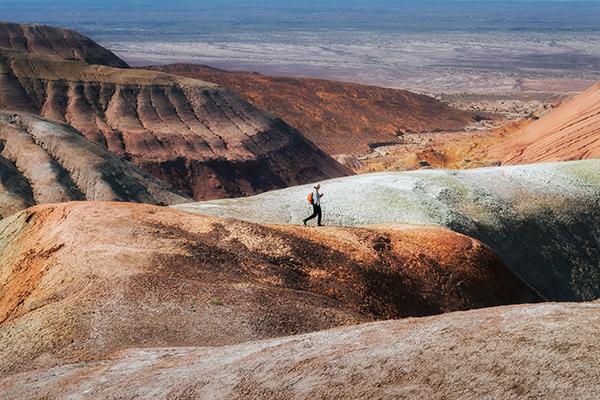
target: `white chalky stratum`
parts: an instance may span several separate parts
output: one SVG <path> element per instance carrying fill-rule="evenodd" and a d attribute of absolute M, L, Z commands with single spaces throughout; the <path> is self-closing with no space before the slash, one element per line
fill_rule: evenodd
<path fill-rule="evenodd" d="M 580 161 L 498 167 L 459 171 L 441 170 L 426 170 L 410 172 L 390 172 L 347 177 L 322 182 L 324 223 L 329 225 L 358 226 L 397 223 L 424 225 L 441 225 L 478 239 L 492 247 L 511 269 L 549 300 L 575 300 L 594 299 L 600 297 L 600 180 L 600 160 Z M 299 224 L 310 210 L 305 197 L 313 185 L 304 185 L 266 193 L 254 197 L 185 204 L 176 206 L 182 210 L 265 223 Z"/>

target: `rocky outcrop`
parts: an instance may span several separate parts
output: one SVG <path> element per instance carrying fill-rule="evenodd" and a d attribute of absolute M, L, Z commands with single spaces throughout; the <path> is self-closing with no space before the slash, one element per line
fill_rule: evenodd
<path fill-rule="evenodd" d="M 198 216 L 171 209 L 138 204 L 78 202 L 34 207 L 4 219 L 0 226 L 0 374 L 105 357 L 114 351 L 139 347 L 174 346 L 215 346 L 301 333 L 380 319 L 427 315 L 501 304 L 539 301 L 539 296 L 512 274 L 489 248 L 472 239 L 441 228 L 396 226 L 369 229 L 329 228 L 322 230 L 285 226 L 266 226 L 205 216 Z"/>
<path fill-rule="evenodd" d="M 596 299 L 600 296 L 600 176 L 600 160 L 581 161 L 478 169 L 463 171 L 430 170 L 424 171 L 370 174 L 322 182 L 325 224 L 352 226 L 387 223 L 430 224 L 444 226 L 482 241 L 493 249 L 512 270 L 547 299 L 567 301 Z M 301 223 L 302 218 L 308 214 L 306 196 L 313 186 L 300 186 L 249 198 L 182 205 L 182 210 L 273 223 Z"/>
<path fill-rule="evenodd" d="M 192 200 L 178 193 L 168 185 L 111 153 L 101 146 L 85 138 L 80 133 L 67 126 L 51 122 L 30 114 L 0 112 L 0 218 L 35 204 L 64 202 L 74 200 L 96 200 L 140 202 L 161 205 L 168 205 L 191 201 Z"/>
<path fill-rule="evenodd" d="M 8 377 L 0 381 L 0 392 L 5 398 L 34 399 L 44 398 L 61 399 L 80 398 L 89 399 L 141 398 L 164 399 L 276 399 L 437 399 L 597 399 L 600 395 L 600 303 L 511 306 L 448 314 L 432 317 L 365 324 L 303 335 L 217 348 L 172 348 L 134 349 L 118 353 L 103 361 L 84 362 Z"/>
<path fill-rule="evenodd" d="M 269 116 L 222 88 L 206 82 L 150 71 L 120 69 L 58 60 L 3 50 L 0 54 L 0 109 L 4 109 L 35 113 L 55 121 L 64 122 L 79 130 L 88 138 L 101 144 L 114 153 L 130 161 L 196 199 L 207 199 L 245 195 L 326 178 L 338 177 L 350 174 L 350 170 L 333 160 L 283 121 Z"/>
<path fill-rule="evenodd" d="M 539 119 L 530 123 L 501 143 L 492 147 L 484 152 L 486 157 L 501 160 L 503 164 L 517 164 L 552 161 L 577 160 L 595 158 L 600 158 L 600 83 L 597 83 L 586 91 L 564 103 Z"/>
<path fill-rule="evenodd" d="M 412 93 L 408 91 L 317 79 L 282 77 L 271 77 L 255 73 L 235 71 L 225 71 L 200 65 L 182 64 L 152 67 L 157 70 L 213 82 L 231 90 L 261 109 L 268 110 L 296 127 L 318 146 L 330 154 L 353 154 L 369 152 L 372 143 L 400 143 L 399 135 L 411 132 L 436 131 L 440 130 L 447 131 L 462 129 L 473 121 L 474 114 L 453 108 L 431 97 Z"/>
<path fill-rule="evenodd" d="M 68 60 L 80 61 L 92 64 L 96 64 L 122 68 L 128 67 L 126 63 L 114 54 L 83 35 L 71 30 L 34 24 L 19 24 L 0 22 L 0 47 L 16 50 L 22 52 Z"/>

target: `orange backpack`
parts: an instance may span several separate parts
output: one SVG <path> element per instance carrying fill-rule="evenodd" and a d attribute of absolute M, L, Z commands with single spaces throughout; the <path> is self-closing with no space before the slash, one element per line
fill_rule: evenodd
<path fill-rule="evenodd" d="M 314 204 L 313 197 L 313 192 L 310 192 L 307 197 L 307 199 L 309 203 L 309 204 L 313 205 Z"/>

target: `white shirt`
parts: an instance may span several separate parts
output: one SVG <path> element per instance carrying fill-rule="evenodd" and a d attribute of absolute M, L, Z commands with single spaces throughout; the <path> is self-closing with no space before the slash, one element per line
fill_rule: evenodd
<path fill-rule="evenodd" d="M 319 193 L 319 191 L 315 189 L 313 193 L 313 204 L 316 205 L 320 206 L 320 201 L 322 196 L 323 195 Z"/>

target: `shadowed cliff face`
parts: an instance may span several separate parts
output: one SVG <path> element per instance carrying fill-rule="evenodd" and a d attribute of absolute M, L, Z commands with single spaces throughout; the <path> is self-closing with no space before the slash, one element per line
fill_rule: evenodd
<path fill-rule="evenodd" d="M 224 89 L 205 82 L 151 71 L 119 69 L 41 57 L 2 49 L 0 53 L 0 109 L 35 113 L 52 120 L 67 123 L 81 132 L 88 138 L 103 145 L 110 151 L 130 161 L 196 199 L 205 199 L 249 195 L 271 189 L 351 174 L 349 170 L 329 157 L 287 124 L 262 112 Z"/>
<path fill-rule="evenodd" d="M 600 160 L 579 161 L 476 169 L 467 171 L 432 170 L 411 172 L 368 174 L 322 182 L 322 189 L 325 194 L 322 204 L 325 224 L 352 226 L 386 223 L 400 223 L 440 225 L 481 240 L 495 250 L 509 267 L 547 299 L 559 301 L 592 300 L 600 297 L 600 177 Z M 243 199 L 236 199 L 177 206 L 189 211 L 273 223 L 299 223 L 308 213 L 304 199 L 311 186 L 299 186 Z M 268 210 L 263 209 L 262 204 L 270 204 Z"/>
<path fill-rule="evenodd" d="M 4 217 L 34 204 L 63 202 L 74 200 L 106 200 L 139 202 L 168 205 L 189 201 L 185 196 L 179 194 L 168 185 L 111 153 L 101 146 L 85 138 L 78 132 L 67 126 L 53 123 L 30 114 L 0 112 L 0 217 Z"/>
<path fill-rule="evenodd" d="M 473 114 L 453 108 L 431 97 L 406 91 L 317 79 L 263 76 L 257 73 L 224 71 L 200 65 L 177 64 L 150 68 L 162 71 L 213 82 L 229 89 L 246 99 L 259 108 L 270 111 L 296 127 L 318 146 L 330 154 L 369 152 L 369 144 L 385 142 L 398 142 L 397 132 L 416 132 L 440 130 L 449 131 L 461 129 L 473 121 Z"/>
<path fill-rule="evenodd" d="M 340 399 L 496 399 L 505 400 L 526 398 L 561 399 L 565 398 L 596 399 L 600 394 L 600 372 L 597 367 L 600 354 L 600 303 L 566 303 L 498 307 L 423 318 L 362 324 L 303 335 L 217 348 L 174 348 L 136 349 L 120 352 L 103 361 L 78 363 L 17 375 L 0 380 L 0 388 L 8 399 L 73 399 L 84 393 L 95 399 L 136 398 L 168 399 Z"/>
<path fill-rule="evenodd" d="M 97 44 L 90 39 L 72 30 L 51 27 L 43 25 L 17 24 L 0 22 L 0 47 L 38 55 L 53 57 L 68 60 L 81 61 L 91 64 L 96 64 L 122 68 L 128 67 L 126 63 L 111 52 Z"/>
<path fill-rule="evenodd" d="M 555 109 L 511 135 L 503 142 L 484 151 L 486 157 L 501 160 L 505 164 L 515 164 L 554 161 L 577 160 L 595 158 L 600 158 L 600 83 L 597 83 L 584 92 L 567 101 Z"/>
<path fill-rule="evenodd" d="M 370 229 L 332 228 L 317 231 L 304 227 L 270 226 L 189 214 L 172 209 L 138 204 L 78 202 L 55 205 L 38 206 L 4 219 L 0 226 L 0 374 L 78 360 L 105 357 L 113 351 L 134 347 L 173 346 L 214 346 L 301 333 L 373 320 L 427 315 L 494 305 L 538 301 L 538 295 L 510 272 L 492 251 L 475 240 L 444 229 L 432 227 L 389 226 Z"/>

